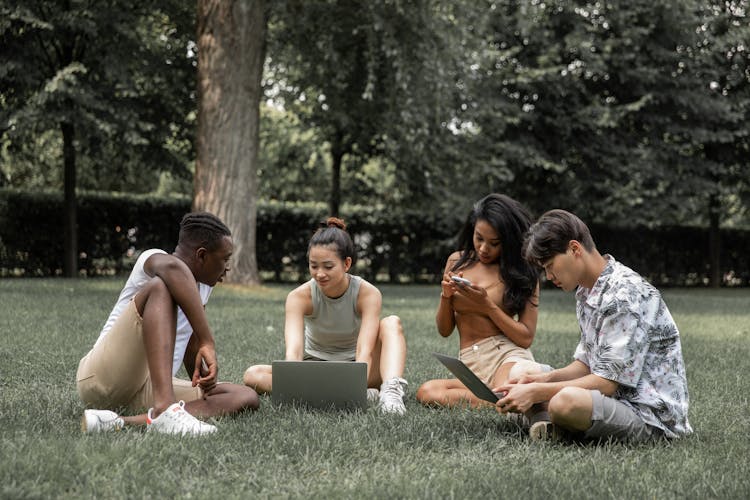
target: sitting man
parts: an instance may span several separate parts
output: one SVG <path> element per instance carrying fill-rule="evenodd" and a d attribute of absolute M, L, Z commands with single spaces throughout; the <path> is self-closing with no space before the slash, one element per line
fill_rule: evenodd
<path fill-rule="evenodd" d="M 195 418 L 234 414 L 249 409 L 257 409 L 259 402 L 256 392 L 245 386 L 217 382 L 218 367 L 213 334 L 208 324 L 204 308 L 214 285 L 222 280 L 229 269 L 228 263 L 233 251 L 231 233 L 221 220 L 209 213 L 188 213 L 181 221 L 177 247 L 171 255 L 158 249 L 145 250 L 139 257 L 115 305 L 94 346 L 80 362 L 77 373 L 77 388 L 80 398 L 87 406 L 97 408 L 84 410 L 82 425 L 84 432 L 117 430 L 126 425 L 146 425 L 148 431 L 182 435 L 201 435 L 216 432 L 216 427 Z M 121 416 L 113 411 L 122 408 L 134 412 L 150 408 L 148 412 L 132 416 Z M 192 381 L 174 378 L 183 363 Z"/>
<path fill-rule="evenodd" d="M 523 248 L 525 259 L 544 268 L 548 280 L 566 291 L 576 290 L 577 314 L 581 335 L 572 363 L 563 368 L 537 374 L 523 375 L 494 390 L 508 393 L 496 403 L 498 412 L 531 413 L 547 405 L 548 419 L 535 422 L 530 429 L 531 439 L 547 439 L 561 436 L 632 441 L 682 437 L 692 432 L 688 419 L 688 393 L 685 368 L 678 329 L 659 292 L 635 272 L 608 255 L 602 256 L 597 250 L 588 228 L 577 216 L 563 210 L 553 210 L 544 214 L 528 231 Z"/>

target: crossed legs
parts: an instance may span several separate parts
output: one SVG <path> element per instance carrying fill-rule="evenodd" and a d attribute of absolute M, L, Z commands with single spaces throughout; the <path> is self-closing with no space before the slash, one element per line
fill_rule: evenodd
<path fill-rule="evenodd" d="M 380 321 L 378 336 L 371 360 L 371 366 L 368 376 L 368 387 L 379 388 L 382 382 L 397 377 L 402 377 L 404 371 L 406 355 L 406 344 L 401 322 L 399 316 L 387 316 Z M 272 392 L 272 372 L 271 365 L 253 365 L 246 370 L 243 377 L 244 384 L 253 388 L 260 394 Z"/>
<path fill-rule="evenodd" d="M 480 407 L 493 406 L 489 402 L 479 399 L 462 383 L 457 379 L 436 379 L 427 381 L 418 388 L 416 395 L 417 400 L 424 405 L 449 407 L 460 406 Z M 487 386 L 494 387 L 501 385 L 511 378 L 516 378 L 527 373 L 535 373 L 541 371 L 540 366 L 535 362 L 524 360 L 517 360 L 513 361 L 507 361 L 499 366 Z"/>
<path fill-rule="evenodd" d="M 159 415 L 177 400 L 173 386 L 172 369 L 176 327 L 177 307 L 165 283 L 156 276 L 148 282 L 133 299 L 135 310 L 135 320 L 123 327 L 128 330 L 119 339 L 125 339 L 131 359 L 142 365 L 144 355 L 147 371 L 144 387 L 132 398 L 138 397 L 145 390 L 150 390 L 151 394 L 144 403 L 152 407 L 152 419 Z M 196 389 L 186 391 L 193 400 L 186 402 L 185 408 L 192 416 L 207 417 L 231 414 L 258 407 L 258 396 L 252 389 L 234 384 L 218 384 L 205 394 Z M 118 381 L 132 379 L 132 366 L 121 365 L 120 373 L 109 373 L 108 385 L 117 388 Z M 121 417 L 126 424 L 141 425 L 146 423 L 147 417 L 146 413 Z M 91 378 L 102 378 L 105 371 L 110 371 L 106 361 L 99 360 Z M 134 406 L 133 400 L 111 402 L 104 407 Z M 79 390 L 85 402 L 91 403 L 85 395 L 87 391 L 84 384 L 79 379 Z M 104 342 L 113 340 L 108 336 Z M 121 344 L 111 351 L 116 352 Z M 114 328 L 110 336 L 114 335 Z"/>

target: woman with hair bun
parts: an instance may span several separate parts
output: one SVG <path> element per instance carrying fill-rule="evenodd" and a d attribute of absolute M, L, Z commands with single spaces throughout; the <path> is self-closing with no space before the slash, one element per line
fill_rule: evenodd
<path fill-rule="evenodd" d="M 376 287 L 360 277 L 348 273 L 356 258 L 354 245 L 343 220 L 331 216 L 313 235 L 308 245 L 308 261 L 311 279 L 288 293 L 285 308 L 285 328 L 286 360 L 358 361 L 367 363 L 368 400 L 378 398 L 380 410 L 384 413 L 404 414 L 406 410 L 403 401 L 407 383 L 402 377 L 406 358 L 406 345 L 400 318 L 394 315 L 380 319 L 382 300 L 381 293 Z M 260 393 L 270 393 L 272 389 L 272 365 L 255 365 L 248 368 L 244 375 L 244 383 Z"/>
<path fill-rule="evenodd" d="M 476 202 L 469 214 L 459 236 L 459 250 L 450 255 L 445 266 L 436 318 L 437 329 L 441 336 L 448 337 L 458 328 L 460 347 L 459 358 L 490 387 L 497 387 L 513 376 L 540 371 L 546 367 L 536 364 L 529 349 L 534 337 L 537 323 L 539 290 L 537 270 L 523 259 L 521 249 L 524 235 L 532 223 L 526 209 L 516 200 L 501 194 L 491 194 Z M 487 404 L 478 398 L 458 379 L 440 379 L 426 381 L 417 391 L 417 399 L 425 405 L 450 406 L 465 404 L 476 406 Z"/>

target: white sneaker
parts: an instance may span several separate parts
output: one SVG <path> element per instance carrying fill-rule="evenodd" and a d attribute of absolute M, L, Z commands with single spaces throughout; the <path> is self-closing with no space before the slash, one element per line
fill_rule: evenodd
<path fill-rule="evenodd" d="M 403 400 L 408 382 L 401 377 L 395 377 L 382 383 L 380 390 L 380 411 L 383 413 L 392 413 L 402 415 L 406 413 L 406 409 Z"/>
<path fill-rule="evenodd" d="M 153 408 L 149 409 L 147 419 L 147 431 L 151 431 L 168 434 L 191 435 L 201 435 L 213 433 L 218 429 L 214 426 L 201 421 L 188 413 L 184 408 L 184 401 L 180 401 L 171 405 L 162 413 L 158 417 L 151 419 Z"/>
<path fill-rule="evenodd" d="M 376 388 L 368 388 L 367 391 L 367 398 L 368 404 L 372 405 L 376 405 L 379 403 L 380 399 L 380 391 Z"/>
<path fill-rule="evenodd" d="M 124 423 L 123 419 L 119 417 L 117 413 L 107 410 L 86 409 L 81 420 L 81 428 L 84 433 L 92 433 L 108 431 L 119 431 L 124 427 Z"/>

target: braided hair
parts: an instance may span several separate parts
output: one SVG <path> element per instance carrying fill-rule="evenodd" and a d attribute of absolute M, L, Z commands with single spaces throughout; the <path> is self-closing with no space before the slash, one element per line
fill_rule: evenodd
<path fill-rule="evenodd" d="M 178 240 L 178 246 L 184 246 L 188 248 L 197 248 L 202 247 L 212 251 L 218 248 L 220 240 L 226 236 L 231 236 L 231 232 L 227 226 L 216 216 L 207 212 L 192 212 L 183 216 L 180 225 Z"/>

